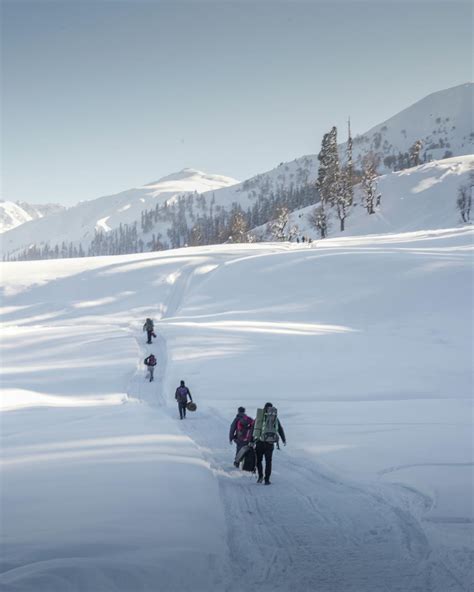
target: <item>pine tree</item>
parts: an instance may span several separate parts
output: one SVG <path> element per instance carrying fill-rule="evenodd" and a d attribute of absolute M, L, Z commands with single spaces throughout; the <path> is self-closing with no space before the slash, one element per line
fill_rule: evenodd
<path fill-rule="evenodd" d="M 337 147 L 337 129 L 334 125 L 329 133 L 324 134 L 321 147 L 321 151 L 318 155 L 319 164 L 318 175 L 316 186 L 319 192 L 321 201 L 324 205 L 334 205 L 337 200 L 337 196 L 340 190 L 340 176 L 339 159 Z"/>
<path fill-rule="evenodd" d="M 345 165 L 340 172 L 340 182 L 338 187 L 336 187 L 336 197 L 335 206 L 338 217 L 340 221 L 340 232 L 344 231 L 345 227 L 345 220 L 349 214 L 353 201 L 353 172 L 352 149 L 352 140 L 350 128 L 350 119 L 348 122 L 348 136 L 346 152 L 346 156 L 347 160 Z"/>
<path fill-rule="evenodd" d="M 369 154 L 364 158 L 363 165 L 363 173 L 361 183 L 363 201 L 363 205 L 369 214 L 375 214 L 375 207 L 380 205 L 381 194 L 377 192 L 377 180 L 376 182 L 377 175 L 375 158 L 373 154 Z"/>

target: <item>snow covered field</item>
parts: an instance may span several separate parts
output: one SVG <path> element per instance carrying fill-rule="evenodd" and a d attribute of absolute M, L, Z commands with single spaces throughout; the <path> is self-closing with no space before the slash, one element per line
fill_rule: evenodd
<path fill-rule="evenodd" d="M 472 228 L 465 228 L 327 240 L 309 245 L 284 244 L 225 245 L 115 257 L 2 264 L 2 535 L 4 540 L 0 581 L 6 591 L 235 592 L 246 590 L 292 592 L 468 591 L 472 585 L 473 538 L 472 377 Z M 273 486 L 265 488 L 232 467 L 233 451 L 228 442 L 228 428 L 238 405 L 245 405 L 250 415 L 268 399 L 278 407 L 289 445 L 274 454 Z M 199 410 L 180 423 L 173 396 L 180 379 L 186 379 Z M 143 357 L 152 350 L 159 358 L 155 383 L 145 383 Z M 146 316 L 155 318 L 158 340 L 146 347 L 142 326 Z"/>

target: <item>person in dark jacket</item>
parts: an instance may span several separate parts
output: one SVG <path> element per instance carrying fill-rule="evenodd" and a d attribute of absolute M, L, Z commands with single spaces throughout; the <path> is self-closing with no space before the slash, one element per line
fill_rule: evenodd
<path fill-rule="evenodd" d="M 153 381 L 154 377 L 154 369 L 157 363 L 156 358 L 153 354 L 150 354 L 146 359 L 145 357 L 144 363 L 147 367 L 147 378 L 149 375 L 149 382 Z"/>
<path fill-rule="evenodd" d="M 255 450 L 256 452 L 256 463 L 258 475 L 257 483 L 262 483 L 263 479 L 266 485 L 271 485 L 270 479 L 272 468 L 272 457 L 274 449 L 274 443 L 264 441 L 261 439 L 257 439 Z M 280 421 L 277 418 L 278 428 L 278 434 L 286 447 L 286 436 Z M 267 402 L 264 407 L 264 414 L 273 407 L 272 403 Z M 264 456 L 265 458 L 265 476 L 264 478 L 262 462 Z"/>
<path fill-rule="evenodd" d="M 143 331 L 146 331 L 147 335 L 147 344 L 151 344 L 152 342 L 152 337 L 156 337 L 156 336 L 154 332 L 154 324 L 152 319 L 148 318 L 147 318 L 145 322 L 143 327 Z"/>
<path fill-rule="evenodd" d="M 238 412 L 231 424 L 229 432 L 229 441 L 231 445 L 234 441 L 236 444 L 236 457 L 243 446 L 247 445 L 251 440 L 253 423 L 254 423 L 253 419 L 246 415 L 244 407 L 239 407 Z M 234 466 L 238 467 L 239 466 L 238 462 L 234 459 Z"/>
<path fill-rule="evenodd" d="M 185 385 L 184 379 L 180 381 L 180 386 L 176 389 L 175 398 L 177 400 L 180 417 L 181 420 L 186 417 L 186 406 L 188 402 L 188 395 L 191 402 L 192 402 L 192 397 L 189 389 Z"/>

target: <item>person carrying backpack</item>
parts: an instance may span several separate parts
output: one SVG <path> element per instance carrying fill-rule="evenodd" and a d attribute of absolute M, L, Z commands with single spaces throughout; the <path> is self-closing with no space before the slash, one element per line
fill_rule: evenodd
<path fill-rule="evenodd" d="M 231 445 L 234 441 L 236 444 L 236 454 L 234 462 L 234 466 L 238 467 L 237 456 L 242 447 L 247 445 L 252 440 L 252 436 L 254 421 L 253 419 L 245 414 L 245 407 L 239 407 L 238 412 L 230 427 L 229 434 L 229 440 Z"/>
<path fill-rule="evenodd" d="M 147 373 L 146 377 L 148 378 L 149 375 L 149 381 L 152 382 L 154 378 L 154 367 L 156 366 L 157 362 L 156 357 L 152 354 L 150 354 L 146 359 L 145 357 L 144 363 L 147 367 Z"/>
<path fill-rule="evenodd" d="M 156 338 L 156 334 L 154 332 L 154 324 L 152 319 L 148 318 L 147 318 L 145 322 L 142 330 L 147 332 L 147 344 L 151 344 L 152 342 L 152 337 Z"/>
<path fill-rule="evenodd" d="M 265 485 L 271 485 L 270 479 L 272 468 L 272 457 L 275 443 L 278 447 L 279 436 L 286 447 L 286 437 L 282 426 L 277 416 L 277 409 L 268 401 L 262 409 L 258 409 L 255 423 L 253 436 L 256 443 L 256 462 L 258 474 L 257 483 L 262 483 L 264 477 L 262 463 L 263 457 L 265 457 Z"/>
<path fill-rule="evenodd" d="M 185 385 L 184 380 L 180 380 L 180 386 L 176 389 L 175 396 L 176 401 L 177 399 L 180 418 L 182 421 L 186 416 L 186 406 L 188 402 L 188 395 L 191 402 L 192 402 L 192 397 L 189 389 Z"/>

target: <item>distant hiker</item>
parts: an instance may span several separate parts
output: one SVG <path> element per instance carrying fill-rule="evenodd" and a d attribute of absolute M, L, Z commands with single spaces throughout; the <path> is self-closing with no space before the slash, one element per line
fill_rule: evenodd
<path fill-rule="evenodd" d="M 191 402 L 192 402 L 192 397 L 189 389 L 185 385 L 184 379 L 180 381 L 180 386 L 176 389 L 175 398 L 177 400 L 180 417 L 180 419 L 184 419 L 186 416 L 186 406 L 188 402 L 188 395 Z"/>
<path fill-rule="evenodd" d="M 302 236 L 302 242 L 304 243 L 306 239 L 305 236 Z"/>
<path fill-rule="evenodd" d="M 230 445 L 234 442 L 236 443 L 236 454 L 234 462 L 234 466 L 238 467 L 239 463 L 237 459 L 238 454 L 242 447 L 248 444 L 252 440 L 252 436 L 254 421 L 253 419 L 245 414 L 245 407 L 239 407 L 238 412 L 230 427 L 229 436 Z"/>
<path fill-rule="evenodd" d="M 147 373 L 146 377 L 148 378 L 149 375 L 149 382 L 153 381 L 154 377 L 154 367 L 156 366 L 157 362 L 156 357 L 152 354 L 150 354 L 146 359 L 145 357 L 144 363 L 147 367 Z"/>
<path fill-rule="evenodd" d="M 152 319 L 148 318 L 147 318 L 145 322 L 142 330 L 147 332 L 147 343 L 150 344 L 152 343 L 152 337 L 156 338 L 156 334 L 154 332 L 154 324 Z"/>
<path fill-rule="evenodd" d="M 280 436 L 285 446 L 286 444 L 286 437 L 282 426 L 277 416 L 277 409 L 268 401 L 262 409 L 257 409 L 257 416 L 255 420 L 253 437 L 256 443 L 256 457 L 258 476 L 257 483 L 262 483 L 263 479 L 263 471 L 262 462 L 264 456 L 265 458 L 265 485 L 269 485 L 272 468 L 272 458 L 275 442 L 278 448 L 278 441 Z"/>

